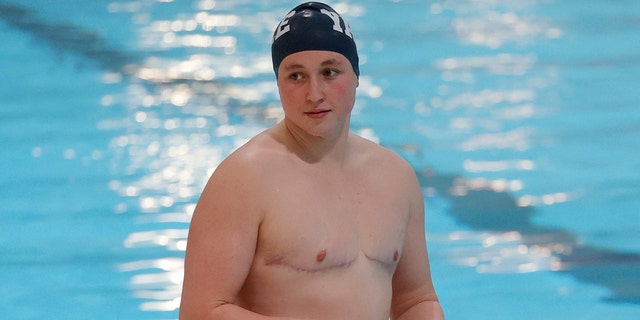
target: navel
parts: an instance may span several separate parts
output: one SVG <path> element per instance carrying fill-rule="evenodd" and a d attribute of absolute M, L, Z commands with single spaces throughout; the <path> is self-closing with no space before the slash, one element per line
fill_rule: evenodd
<path fill-rule="evenodd" d="M 321 249 L 317 254 L 316 258 L 317 262 L 322 262 L 326 257 L 326 249 Z"/>
<path fill-rule="evenodd" d="M 395 250 L 393 256 L 393 261 L 395 262 L 397 261 L 399 257 L 399 253 L 398 250 Z"/>

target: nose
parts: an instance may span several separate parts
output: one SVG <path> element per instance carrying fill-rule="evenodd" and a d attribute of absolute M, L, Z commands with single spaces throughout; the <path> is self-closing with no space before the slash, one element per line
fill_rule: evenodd
<path fill-rule="evenodd" d="M 321 80 L 318 76 L 311 76 L 309 79 L 308 83 L 307 100 L 314 103 L 321 102 L 324 98 L 324 88 L 323 84 Z"/>

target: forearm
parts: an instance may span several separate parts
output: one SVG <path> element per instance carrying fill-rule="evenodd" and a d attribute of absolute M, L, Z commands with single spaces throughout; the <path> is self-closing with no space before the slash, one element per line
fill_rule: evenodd
<path fill-rule="evenodd" d="M 440 304 L 438 301 L 424 301 L 420 303 L 415 305 L 400 315 L 396 317 L 391 317 L 391 319 L 396 320 L 444 320 L 444 314 Z"/>

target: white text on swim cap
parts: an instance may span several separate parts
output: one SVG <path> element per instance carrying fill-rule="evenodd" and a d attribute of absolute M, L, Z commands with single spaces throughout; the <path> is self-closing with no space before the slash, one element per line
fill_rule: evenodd
<path fill-rule="evenodd" d="M 347 22 L 342 19 L 337 13 L 329 11 L 325 9 L 321 9 L 320 12 L 325 15 L 331 18 L 333 22 L 333 30 L 340 32 L 344 34 L 353 39 L 353 35 L 350 27 Z M 280 37 L 290 31 L 289 18 L 293 16 L 297 12 L 291 11 L 283 19 L 278 26 L 274 35 L 273 41 L 275 41 Z M 340 23 L 341 19 L 346 27 L 342 28 Z"/>
<path fill-rule="evenodd" d="M 276 32 L 274 36 L 273 41 L 277 40 L 278 38 L 286 33 L 290 30 L 290 26 L 288 25 L 289 21 L 289 18 L 293 16 L 296 12 L 294 11 L 290 11 L 284 18 L 277 27 Z"/>
<path fill-rule="evenodd" d="M 345 30 L 343 30 L 340 24 L 341 17 L 337 13 L 329 11 L 325 9 L 321 9 L 320 12 L 328 16 L 332 19 L 334 23 L 333 28 L 336 31 L 344 33 L 352 39 L 353 39 L 353 35 L 351 30 L 350 27 L 347 22 L 343 20 L 343 22 L 345 26 Z"/>

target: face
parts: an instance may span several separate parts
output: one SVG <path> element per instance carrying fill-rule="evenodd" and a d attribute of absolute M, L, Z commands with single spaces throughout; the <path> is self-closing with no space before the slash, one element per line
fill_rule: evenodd
<path fill-rule="evenodd" d="M 348 131 L 350 116 L 355 100 L 355 94 L 358 83 L 358 79 L 349 61 L 343 55 L 330 51 L 302 51 L 290 55 L 284 58 L 279 67 L 277 81 L 281 100 L 285 115 L 285 122 L 290 129 L 299 131 L 314 136 L 322 136 L 326 137 L 343 134 Z"/>

